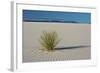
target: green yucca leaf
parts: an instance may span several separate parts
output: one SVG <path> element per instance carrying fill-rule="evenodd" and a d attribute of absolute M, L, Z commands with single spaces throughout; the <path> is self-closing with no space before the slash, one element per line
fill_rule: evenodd
<path fill-rule="evenodd" d="M 40 38 L 40 44 L 47 50 L 54 50 L 54 49 L 56 46 L 60 41 L 58 37 L 58 36 L 57 32 L 53 31 L 55 32 L 49 32 L 43 31 L 42 35 L 40 36 L 41 40 Z"/>

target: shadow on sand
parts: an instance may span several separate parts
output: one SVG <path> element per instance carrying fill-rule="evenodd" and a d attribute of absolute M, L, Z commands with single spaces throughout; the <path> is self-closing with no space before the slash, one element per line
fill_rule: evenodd
<path fill-rule="evenodd" d="M 80 48 L 91 47 L 88 45 L 84 45 L 86 46 L 78 45 L 80 46 L 75 46 L 63 47 L 55 48 L 55 50 L 59 50 L 70 49 L 75 49 Z"/>

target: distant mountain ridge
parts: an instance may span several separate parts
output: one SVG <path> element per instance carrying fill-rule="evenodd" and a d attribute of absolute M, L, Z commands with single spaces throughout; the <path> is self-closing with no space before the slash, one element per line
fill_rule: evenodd
<path fill-rule="evenodd" d="M 81 23 L 76 21 L 71 21 L 59 20 L 51 20 L 47 19 L 49 20 L 45 19 L 31 19 L 33 20 L 28 19 L 30 20 L 26 19 L 25 21 L 25 19 L 22 21 L 31 22 L 53 22 L 66 23 Z"/>

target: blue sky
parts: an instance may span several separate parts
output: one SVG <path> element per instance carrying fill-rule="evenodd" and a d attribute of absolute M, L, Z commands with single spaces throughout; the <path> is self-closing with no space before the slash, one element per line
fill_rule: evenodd
<path fill-rule="evenodd" d="M 33 10 L 23 10 L 23 21 L 27 21 L 36 22 L 40 21 L 41 22 L 59 22 L 57 21 L 68 23 L 66 22 L 72 23 L 70 22 L 75 23 L 82 23 L 91 24 L 91 13 L 87 13 L 73 12 L 65 12 L 51 11 L 47 11 Z"/>

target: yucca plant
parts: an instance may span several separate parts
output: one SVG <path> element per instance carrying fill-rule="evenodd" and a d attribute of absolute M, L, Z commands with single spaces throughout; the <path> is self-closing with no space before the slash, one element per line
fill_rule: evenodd
<path fill-rule="evenodd" d="M 54 51 L 56 46 L 60 41 L 60 38 L 59 40 L 57 32 L 54 31 L 52 32 L 43 31 L 42 35 L 40 37 L 40 44 L 48 51 Z"/>

